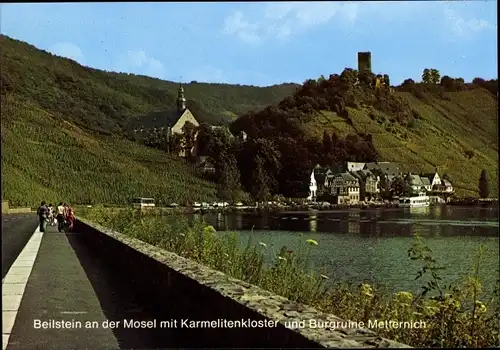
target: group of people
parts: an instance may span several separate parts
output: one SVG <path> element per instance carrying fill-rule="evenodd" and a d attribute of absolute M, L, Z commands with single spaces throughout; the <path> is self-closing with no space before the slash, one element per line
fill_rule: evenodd
<path fill-rule="evenodd" d="M 75 217 L 73 208 L 68 204 L 60 202 L 55 210 L 52 204 L 50 204 L 47 206 L 45 201 L 42 201 L 40 206 L 37 210 L 37 214 L 39 218 L 40 226 L 40 232 L 45 232 L 47 225 L 55 226 L 57 222 L 59 232 L 71 232 L 73 228 Z"/>

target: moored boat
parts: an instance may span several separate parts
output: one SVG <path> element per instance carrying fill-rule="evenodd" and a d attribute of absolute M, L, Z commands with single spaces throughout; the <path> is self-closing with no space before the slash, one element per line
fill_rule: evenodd
<path fill-rule="evenodd" d="M 424 196 L 403 197 L 399 199 L 399 207 L 415 208 L 418 207 L 429 207 L 430 205 L 430 200 L 428 196 L 424 195 Z"/>

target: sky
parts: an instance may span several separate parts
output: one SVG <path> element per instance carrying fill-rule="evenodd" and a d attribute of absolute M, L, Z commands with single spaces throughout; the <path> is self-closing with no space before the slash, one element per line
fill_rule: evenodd
<path fill-rule="evenodd" d="M 488 79 L 497 78 L 497 1 L 470 1 L 319 2 L 229 2 L 139 3 L 66 3 L 0 4 L 0 27 L 1 33 L 61 56 L 70 58 L 86 66 L 104 70 L 139 74 L 172 81 L 192 81 L 265 86 L 289 82 L 302 83 L 307 79 L 338 74 L 346 67 L 357 68 L 357 51 L 372 51 L 372 72 L 389 75 L 393 84 L 398 84 L 408 78 L 420 81 L 423 68 L 437 68 L 442 75 L 464 78 L 467 82 L 476 77 Z"/>

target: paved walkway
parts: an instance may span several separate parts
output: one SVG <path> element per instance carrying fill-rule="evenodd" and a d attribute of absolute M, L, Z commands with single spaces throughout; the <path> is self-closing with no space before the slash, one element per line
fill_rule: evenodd
<path fill-rule="evenodd" d="M 14 262 L 29 240 L 38 225 L 38 221 L 35 213 L 24 213 L 22 214 L 2 214 L 2 279 L 4 278 Z"/>
<path fill-rule="evenodd" d="M 49 226 L 43 235 L 37 228 L 11 267 L 2 283 L 3 349 L 115 349 L 179 347 L 177 329 L 155 329 L 123 328 L 123 320 L 149 320 L 160 317 L 156 305 L 152 305 L 150 300 L 139 299 L 136 292 L 141 286 L 131 279 L 126 271 L 114 270 L 109 259 L 101 254 L 89 250 L 81 234 L 77 233 L 60 234 L 55 226 Z M 108 321 L 121 321 L 121 327 L 110 329 L 103 322 Z"/>
<path fill-rule="evenodd" d="M 77 256 L 71 246 L 67 235 L 57 232 L 56 227 L 49 227 L 44 235 L 37 229 L 24 249 L 12 266 L 3 282 L 2 290 L 3 342 L 4 350 L 8 339 L 8 349 L 118 349 L 119 345 L 111 329 L 102 328 L 101 323 L 106 320 L 95 292 Z M 96 321 L 100 326 L 95 329 L 85 329 L 85 321 Z M 56 322 L 65 321 L 70 328 L 62 329 L 54 328 Z M 43 328 L 40 322 L 44 322 L 51 328 Z"/>

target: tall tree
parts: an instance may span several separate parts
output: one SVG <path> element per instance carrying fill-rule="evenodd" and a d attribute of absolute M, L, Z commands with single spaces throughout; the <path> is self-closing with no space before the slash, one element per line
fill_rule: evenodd
<path fill-rule="evenodd" d="M 311 166 L 308 155 L 308 152 L 304 145 L 293 138 L 290 137 L 277 138 L 275 142 L 281 155 L 281 167 L 277 178 L 279 186 L 279 193 L 287 197 L 303 197 L 307 196 L 309 189 L 309 182 L 311 170 Z"/>
<path fill-rule="evenodd" d="M 386 87 L 389 88 L 390 88 L 390 80 L 389 75 L 385 74 L 383 76 L 383 80 Z"/>
<path fill-rule="evenodd" d="M 264 166 L 264 161 L 258 155 L 255 160 L 255 167 L 252 173 L 252 194 L 255 200 L 260 201 L 258 202 L 265 201 L 270 197 L 269 177 L 266 173 Z"/>
<path fill-rule="evenodd" d="M 446 75 L 441 78 L 440 83 L 443 87 L 449 91 L 453 91 L 455 87 L 455 80 L 452 78 Z"/>
<path fill-rule="evenodd" d="M 237 195 L 240 189 L 240 174 L 237 165 L 236 159 L 232 153 L 229 152 L 219 155 L 218 160 L 215 166 L 216 170 L 216 177 L 218 181 L 217 188 L 218 197 L 223 200 L 236 201 L 237 199 Z"/>
<path fill-rule="evenodd" d="M 257 139 L 253 144 L 254 153 L 255 157 L 255 165 L 257 165 L 257 159 L 260 159 L 262 162 L 263 168 L 267 177 L 267 183 L 270 191 L 272 192 L 277 189 L 278 184 L 276 180 L 278 174 L 281 168 L 281 155 L 277 146 L 272 140 L 268 139 Z"/>
<path fill-rule="evenodd" d="M 402 178 L 398 176 L 394 180 L 391 185 L 391 190 L 392 194 L 396 196 L 409 195 L 411 188 L 410 184 L 409 184 Z"/>
<path fill-rule="evenodd" d="M 183 125 L 182 130 L 182 137 L 181 135 L 182 141 L 182 147 L 186 158 L 189 158 L 191 156 L 191 152 L 193 148 L 195 145 L 198 128 L 192 123 L 188 121 Z"/>
<path fill-rule="evenodd" d="M 422 82 L 426 84 L 427 84 L 431 83 L 432 79 L 431 73 L 430 69 L 426 68 L 425 68 L 422 75 Z"/>
<path fill-rule="evenodd" d="M 487 175 L 486 170 L 483 169 L 480 176 L 479 182 L 478 191 L 480 198 L 488 198 L 489 194 L 489 181 Z"/>
<path fill-rule="evenodd" d="M 238 165 L 241 175 L 241 181 L 246 191 L 251 192 L 253 191 L 254 183 L 254 177 L 253 175 L 257 168 L 258 162 L 266 175 L 267 182 L 266 183 L 270 192 L 273 192 L 278 186 L 276 179 L 281 167 L 281 163 L 280 161 L 281 155 L 277 146 L 272 140 L 260 138 L 258 139 L 251 139 L 247 142 L 241 145 L 241 149 L 238 155 Z"/>
<path fill-rule="evenodd" d="M 206 123 L 201 123 L 199 127 L 198 128 L 198 134 L 196 140 L 198 152 L 198 154 L 204 156 L 208 156 L 210 143 L 213 136 L 213 134 L 211 126 Z"/>
<path fill-rule="evenodd" d="M 439 70 L 435 69 L 430 69 L 430 82 L 434 84 L 438 84 L 440 81 L 440 74 Z"/>

